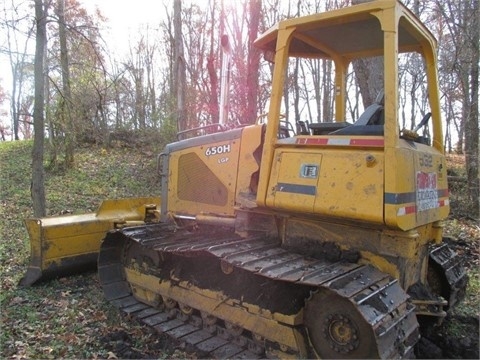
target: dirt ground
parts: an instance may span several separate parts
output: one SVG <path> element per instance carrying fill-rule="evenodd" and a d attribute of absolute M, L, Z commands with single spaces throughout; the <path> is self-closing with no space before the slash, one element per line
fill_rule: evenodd
<path fill-rule="evenodd" d="M 417 346 L 416 357 L 424 359 L 479 359 L 479 323 L 478 318 L 471 316 L 450 315 L 439 328 L 432 330 L 432 333 L 421 338 Z M 462 333 L 457 336 L 452 336 L 449 330 L 451 326 L 462 328 Z"/>

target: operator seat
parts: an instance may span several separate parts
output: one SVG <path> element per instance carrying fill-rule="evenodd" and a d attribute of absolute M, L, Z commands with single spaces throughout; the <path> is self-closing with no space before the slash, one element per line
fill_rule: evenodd
<path fill-rule="evenodd" d="M 358 119 L 352 125 L 333 132 L 330 134 L 339 135 L 383 135 L 384 115 L 384 90 L 381 90 L 378 94 L 373 104 L 367 107 Z"/>
<path fill-rule="evenodd" d="M 373 104 L 367 107 L 357 121 L 353 124 L 354 126 L 369 125 L 384 125 L 383 109 L 384 111 L 384 90 L 382 89 L 378 94 Z"/>

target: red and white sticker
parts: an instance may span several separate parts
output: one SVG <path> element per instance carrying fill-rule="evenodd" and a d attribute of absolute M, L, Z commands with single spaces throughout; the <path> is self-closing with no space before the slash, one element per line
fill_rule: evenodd
<path fill-rule="evenodd" d="M 437 187 L 437 173 L 427 173 L 419 171 L 416 178 L 417 182 L 416 197 L 416 206 L 418 212 L 425 211 L 439 207 L 439 201 Z"/>
<path fill-rule="evenodd" d="M 373 138 L 357 138 L 323 137 L 300 137 L 295 140 L 296 144 L 303 145 L 320 145 L 335 146 L 339 146 L 378 147 L 384 147 L 384 139 L 379 137 Z"/>

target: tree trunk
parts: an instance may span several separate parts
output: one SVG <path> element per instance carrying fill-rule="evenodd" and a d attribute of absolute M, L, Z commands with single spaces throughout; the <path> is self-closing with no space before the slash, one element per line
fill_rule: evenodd
<path fill-rule="evenodd" d="M 471 43 L 472 58 L 470 72 L 470 97 L 468 107 L 468 116 L 466 120 L 465 131 L 465 142 L 466 166 L 468 183 L 469 197 L 472 204 L 472 216 L 478 220 L 480 216 L 480 207 L 479 200 L 480 196 L 479 161 L 479 124 L 478 119 L 479 111 L 478 107 L 479 95 L 479 70 L 480 52 L 479 48 L 480 36 L 480 18 L 479 0 L 474 0 L 472 4 L 471 14 L 473 17 L 469 27 L 471 32 L 472 45 Z"/>
<path fill-rule="evenodd" d="M 213 125 L 219 123 L 219 113 L 218 90 L 218 78 L 215 67 L 215 55 L 212 48 L 209 55 L 207 58 L 207 69 L 210 81 L 210 89 L 209 106 L 209 110 Z"/>
<path fill-rule="evenodd" d="M 17 100 L 17 77 L 23 75 L 19 75 L 18 70 L 18 64 L 13 65 L 15 70 L 13 71 L 12 92 L 11 110 L 13 127 L 13 133 L 15 141 L 19 140 L 19 100 Z M 18 95 L 18 99 L 21 97 Z"/>
<path fill-rule="evenodd" d="M 384 70 L 383 57 L 375 57 L 367 59 L 358 59 L 352 62 L 360 93 L 362 97 L 364 109 L 373 103 L 377 95 L 384 86 Z M 352 5 L 373 1 L 371 0 L 352 0 Z"/>
<path fill-rule="evenodd" d="M 249 42 L 247 78 L 246 80 L 247 90 L 246 119 L 241 122 L 253 124 L 257 116 L 257 97 L 258 89 L 260 53 L 259 49 L 253 46 L 253 42 L 257 38 L 258 34 L 262 5 L 260 0 L 249 0 L 249 7 L 250 18 L 249 31 Z"/>
<path fill-rule="evenodd" d="M 365 108 L 372 104 L 380 91 L 384 86 L 383 58 L 378 57 L 367 59 L 358 59 L 352 62 L 359 89 L 363 102 L 364 108 Z"/>
<path fill-rule="evenodd" d="M 181 0 L 174 0 L 174 20 L 175 62 L 174 73 L 175 79 L 174 83 L 176 87 L 177 117 L 177 130 L 180 131 L 186 130 L 187 126 L 185 103 L 185 94 L 186 78 L 183 47 L 182 23 L 181 14 L 182 13 Z"/>
<path fill-rule="evenodd" d="M 209 106 L 209 112 L 211 119 L 211 124 L 219 124 L 219 111 L 218 82 L 219 84 L 218 77 L 216 70 L 217 57 L 214 49 L 215 37 L 221 36 L 223 31 L 223 24 L 222 17 L 220 14 L 219 24 L 219 32 L 218 34 L 213 31 L 210 32 L 210 46 L 209 53 L 207 57 L 207 69 L 209 80 L 210 80 L 209 85 L 210 86 L 209 93 L 209 98 L 208 102 Z M 216 6 L 216 1 L 211 8 L 211 18 L 212 24 L 216 22 L 215 12 Z M 223 15 L 223 1 L 221 4 L 222 8 L 220 10 Z"/>
<path fill-rule="evenodd" d="M 322 101 L 322 108 L 321 118 L 318 119 L 318 122 L 330 122 L 334 120 L 333 111 L 333 102 L 334 96 L 332 95 L 333 91 L 332 78 L 332 61 L 326 60 L 320 60 L 322 68 L 322 80 L 321 82 L 322 86 L 321 90 L 323 94 Z"/>
<path fill-rule="evenodd" d="M 73 167 L 74 161 L 74 154 L 76 133 L 73 121 L 71 107 L 72 95 L 71 97 L 70 77 L 66 34 L 65 11 L 65 0 L 58 0 L 57 7 L 57 11 L 59 30 L 60 53 L 60 57 L 62 73 L 62 82 L 63 94 L 61 106 L 62 108 L 60 112 L 64 120 L 65 125 L 64 129 L 65 133 L 65 164 L 67 168 Z"/>
<path fill-rule="evenodd" d="M 44 148 L 44 79 L 44 53 L 46 46 L 46 13 L 42 0 L 35 0 L 36 36 L 36 46 L 35 55 L 34 74 L 35 82 L 34 87 L 35 99 L 33 115 L 34 119 L 34 142 L 32 154 L 32 178 L 31 191 L 34 214 L 37 217 L 42 217 L 46 215 L 46 205 L 44 183 L 44 170 L 43 166 Z"/>
<path fill-rule="evenodd" d="M 138 67 L 133 68 L 135 83 L 135 112 L 139 130 L 140 129 L 145 129 L 146 125 L 145 97 L 144 89 L 143 85 L 144 71 L 139 62 Z"/>
<path fill-rule="evenodd" d="M 45 113 L 45 120 L 44 118 L 45 125 L 48 130 L 48 139 L 47 137 L 48 145 L 48 160 L 49 166 L 53 167 L 57 167 L 58 155 L 58 142 L 56 138 L 56 131 L 55 133 L 56 123 L 54 117 L 48 110 Z M 46 105 L 50 103 L 50 85 L 49 80 L 47 75 L 45 75 L 44 86 L 44 91 L 45 97 L 44 101 Z M 44 68 L 48 70 L 49 66 L 47 52 L 45 51 L 43 59 L 44 59 Z"/>
<path fill-rule="evenodd" d="M 25 35 L 24 47 L 21 49 L 19 42 L 19 37 L 14 34 L 19 33 L 16 25 L 18 20 L 13 15 L 9 20 L 5 19 L 5 35 L 2 33 L 2 39 L 4 35 L 7 46 L 7 52 L 10 62 L 12 77 L 12 83 L 10 107 L 14 140 L 20 140 L 19 131 L 20 133 L 20 122 L 22 99 L 26 90 L 25 88 L 26 72 L 30 64 L 27 51 L 28 41 L 33 30 L 29 28 L 27 33 Z"/>

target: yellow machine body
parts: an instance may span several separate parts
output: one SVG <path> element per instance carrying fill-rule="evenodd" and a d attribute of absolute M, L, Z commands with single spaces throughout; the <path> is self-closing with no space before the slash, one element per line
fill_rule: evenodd
<path fill-rule="evenodd" d="M 164 180 L 162 212 L 167 217 L 235 227 L 239 232 L 265 228 L 269 233 L 278 233 L 286 245 L 294 247 L 300 245 L 302 241 L 333 242 L 341 248 L 361 252 L 363 260 L 400 279 L 406 288 L 419 281 L 426 282 L 428 245 L 441 241 L 441 221 L 448 213 L 448 197 L 444 158 L 437 150 L 422 144 L 415 144 L 415 148 L 406 141 L 400 144 L 395 159 L 396 192 L 385 193 L 386 161 L 383 136 L 300 136 L 279 140 L 274 153 L 264 207 L 258 206 L 253 189 L 258 187 L 259 159 L 251 155 L 262 150 L 262 134 L 265 130 L 264 125 L 255 125 L 231 133 L 206 135 L 194 142 L 186 140 L 167 146 L 164 167 Z M 258 215 L 277 219 L 258 224 L 253 219 Z M 213 155 L 209 151 L 217 148 L 225 150 Z M 422 166 L 425 157 L 432 163 L 428 166 Z M 242 224 L 246 217 L 248 225 Z"/>
<path fill-rule="evenodd" d="M 164 161 L 163 166 L 162 196 L 166 196 L 166 201 L 162 202 L 162 215 L 173 214 L 180 216 L 192 217 L 212 214 L 217 216 L 234 218 L 235 212 L 235 206 L 238 199 L 243 194 L 251 194 L 250 188 L 253 174 L 258 173 L 260 164 L 256 156 L 262 143 L 263 126 L 251 126 L 223 133 L 212 134 L 167 145 L 163 157 Z"/>
<path fill-rule="evenodd" d="M 413 149 L 406 141 L 398 147 L 394 157 L 389 157 L 387 163 L 392 161 L 395 165 L 394 179 L 385 178 L 386 168 L 384 145 L 384 138 L 375 136 L 343 136 L 323 136 L 313 139 L 300 136 L 293 141 L 287 140 L 278 141 L 279 145 L 275 150 L 266 201 L 268 207 L 345 219 L 349 219 L 379 225 L 386 225 L 403 230 L 409 230 L 445 218 L 449 211 L 445 164 L 442 154 L 428 146 L 419 144 Z M 395 182 L 394 192 L 386 192 L 384 183 Z M 428 165 L 422 165 L 427 158 Z"/>
<path fill-rule="evenodd" d="M 101 243 L 107 232 L 118 227 L 144 224 L 147 217 L 151 217 L 154 210 L 160 207 L 160 198 L 156 197 L 136 198 L 112 200 L 104 200 L 99 207 L 96 212 L 76 215 L 66 215 L 53 217 L 25 219 L 25 223 L 30 239 L 30 262 L 27 272 L 20 282 L 24 287 L 43 279 L 51 278 L 95 268 Z"/>
<path fill-rule="evenodd" d="M 299 238 L 322 242 L 330 236 L 339 247 L 361 252 L 364 260 L 401 279 L 405 289 L 417 282 L 426 282 L 428 244 L 441 242 L 441 222 L 449 213 L 448 191 L 441 125 L 435 57 L 435 40 L 429 31 L 400 3 L 393 1 L 377 1 L 356 6 L 283 21 L 260 37 L 256 43 L 263 51 L 275 53 L 271 100 L 266 123 L 181 141 L 167 146 L 163 163 L 162 216 L 223 223 L 239 224 L 237 214 L 254 213 L 268 213 L 277 219 L 270 231 L 279 233 L 285 243 L 294 247 Z M 384 119 L 381 125 L 352 125 L 336 131 L 284 137 L 279 135 L 285 74 L 289 58 L 296 57 L 332 59 L 335 66 L 335 122 L 344 122 L 346 87 L 345 77 L 349 64 L 356 59 L 381 55 L 385 62 L 383 113 Z M 398 123 L 398 53 L 416 52 L 423 56 L 429 93 L 429 108 L 432 114 L 433 139 L 430 145 L 401 136 Z M 291 219 L 302 219 L 302 235 L 296 230 L 298 222 Z M 328 235 L 319 236 L 318 228 L 329 228 Z"/>

